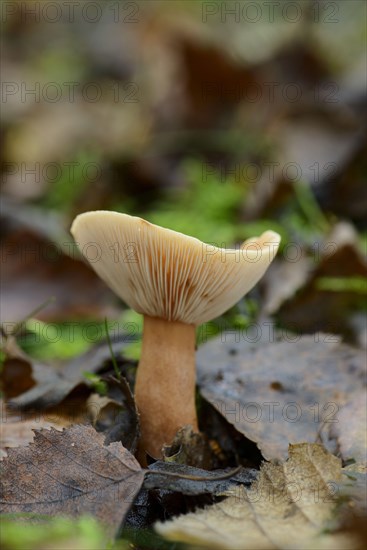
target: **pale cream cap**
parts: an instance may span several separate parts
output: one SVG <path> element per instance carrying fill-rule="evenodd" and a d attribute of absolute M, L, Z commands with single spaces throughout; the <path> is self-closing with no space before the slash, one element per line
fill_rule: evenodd
<path fill-rule="evenodd" d="M 239 301 L 260 279 L 275 256 L 281 237 L 273 231 L 267 231 L 259 237 L 248 239 L 240 248 L 234 249 L 219 248 L 202 242 L 197 239 L 150 223 L 140 218 L 110 211 L 93 211 L 81 214 L 75 218 L 71 228 L 71 232 L 79 248 L 96 272 L 119 297 L 135 311 L 153 317 L 199 325 L 219 316 Z"/>

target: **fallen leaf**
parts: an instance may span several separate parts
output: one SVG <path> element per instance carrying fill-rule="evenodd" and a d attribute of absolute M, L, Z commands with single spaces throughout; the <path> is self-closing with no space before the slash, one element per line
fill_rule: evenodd
<path fill-rule="evenodd" d="M 326 181 L 320 188 L 316 188 L 316 197 L 324 210 L 332 212 L 343 219 L 350 219 L 362 227 L 366 217 L 367 207 L 367 198 L 364 191 L 365 187 L 365 182 L 363 176 L 366 172 L 367 167 L 366 164 L 366 141 L 362 142 L 359 147 L 349 159 L 347 164 L 343 170 L 339 170 L 337 176 Z"/>
<path fill-rule="evenodd" d="M 120 526 L 143 482 L 144 472 L 134 457 L 119 443 L 111 443 L 108 447 L 103 445 L 104 439 L 103 434 L 99 434 L 90 426 L 77 426 L 59 432 L 53 429 L 36 431 L 34 442 L 29 446 L 9 450 L 9 456 L 4 459 L 2 468 L 1 501 L 1 514 L 27 514 L 26 519 L 34 521 L 38 515 L 49 516 L 63 515 L 72 517 L 89 514 L 95 517 L 105 525 L 109 537 L 115 537 Z"/>
<path fill-rule="evenodd" d="M 208 440 L 202 432 L 197 432 L 193 431 L 192 426 L 183 426 L 176 434 L 171 444 L 163 446 L 163 458 L 165 462 L 180 464 L 184 464 L 188 466 L 193 466 L 199 468 L 210 469 L 212 462 L 212 454 Z"/>
<path fill-rule="evenodd" d="M 300 22 L 290 25 L 282 18 L 274 18 L 269 26 L 269 17 L 264 17 L 257 20 L 256 25 L 246 25 L 251 19 L 244 18 L 244 25 L 238 24 L 240 20 L 236 13 L 240 14 L 242 6 L 238 7 L 238 13 L 234 5 L 233 17 L 220 17 L 220 6 L 216 12 L 219 17 L 217 21 L 221 24 L 210 24 L 210 9 L 218 7 L 208 5 L 208 12 L 202 9 L 202 6 L 198 5 L 196 10 L 187 10 L 184 4 L 167 4 L 167 8 L 164 14 L 164 19 L 169 25 L 175 36 L 186 36 L 199 45 L 206 44 L 211 44 L 215 46 L 222 52 L 243 65 L 256 65 L 271 59 L 288 44 L 292 43 L 292 53 L 295 46 L 291 39 L 299 35 Z M 208 68 L 202 65 L 203 70 Z M 243 32 L 245 27 L 247 32 Z"/>
<path fill-rule="evenodd" d="M 305 257 L 296 262 L 292 262 L 285 260 L 275 260 L 270 266 L 263 279 L 263 285 L 265 288 L 262 306 L 262 310 L 265 315 L 271 315 L 277 312 L 283 303 L 294 296 L 295 292 L 305 284 L 310 274 L 312 264 L 309 258 Z"/>
<path fill-rule="evenodd" d="M 126 528 L 135 529 L 143 529 L 149 527 L 157 521 L 174 517 L 180 514 L 194 511 L 198 506 L 202 507 L 223 498 L 221 494 L 233 484 L 244 484 L 248 486 L 255 480 L 258 474 L 258 470 L 243 468 L 238 472 L 231 475 L 232 469 L 208 471 L 181 464 L 167 463 L 160 460 L 150 465 L 145 477 L 143 486 L 132 507 L 126 519 Z"/>
<path fill-rule="evenodd" d="M 223 82 L 227 83 L 225 90 L 243 90 L 254 85 L 255 76 L 250 68 L 234 63 L 221 49 L 196 41 L 186 40 L 181 37 L 180 51 L 187 75 L 185 95 L 188 103 L 187 112 L 190 123 L 195 122 L 195 127 L 212 124 L 218 114 L 224 109 L 229 110 L 241 101 L 241 93 L 226 93 L 223 89 Z"/>
<path fill-rule="evenodd" d="M 333 336 L 318 334 L 311 336 L 286 335 L 282 341 L 273 341 L 272 333 L 267 332 L 268 338 L 251 344 L 245 336 L 253 338 L 254 334 L 225 332 L 220 337 L 212 340 L 200 348 L 197 354 L 198 383 L 202 396 L 240 432 L 257 445 L 266 459 L 286 459 L 289 443 L 307 442 L 313 443 L 320 437 L 331 450 L 336 450 L 335 442 L 328 440 L 330 427 L 337 423 L 340 406 L 354 399 L 365 383 L 365 354 L 360 350 L 338 343 Z M 268 327 L 259 324 L 256 328 L 264 334 Z"/>
<path fill-rule="evenodd" d="M 48 429 L 52 427 L 61 431 L 67 424 L 65 419 L 55 422 L 49 421 L 40 416 L 26 416 L 14 414 L 14 411 L 9 411 L 6 407 L 5 403 L 0 399 L 0 423 L 1 427 L 0 432 L 0 458 L 7 456 L 6 448 L 13 447 L 17 447 L 27 445 L 34 439 L 34 429 L 39 429 L 43 428 Z"/>
<path fill-rule="evenodd" d="M 60 244 L 47 239 L 33 230 L 21 228 L 7 235 L 1 243 L 2 275 L 1 295 L 2 305 L 1 322 L 11 325 L 14 320 L 22 318 L 51 297 L 56 297 L 55 301 L 39 313 L 38 317 L 43 320 L 56 321 L 86 318 L 101 318 L 112 315 L 117 312 L 112 305 L 115 301 L 111 293 L 98 277 L 94 273 L 77 255 L 74 242 L 70 236 L 67 242 L 62 243 L 65 248 L 70 250 L 70 255 L 65 254 Z"/>
<path fill-rule="evenodd" d="M 337 438 L 338 445 L 341 457 L 346 461 L 352 459 L 356 462 L 367 462 L 367 437 L 366 432 L 367 420 L 366 395 L 363 391 L 354 395 L 352 399 L 344 406 L 341 409 L 338 415 L 338 422 L 332 426 L 332 435 Z"/>
<path fill-rule="evenodd" d="M 261 452 L 255 443 L 247 438 L 236 429 L 235 426 L 228 422 L 225 417 L 221 414 L 208 402 L 204 399 L 202 399 L 199 422 L 202 430 L 208 438 L 210 447 L 212 452 L 210 469 L 216 469 L 230 467 L 239 464 L 245 467 L 254 468 L 258 469 L 263 459 Z"/>
<path fill-rule="evenodd" d="M 324 181 L 332 177 L 346 165 L 351 155 L 358 149 L 361 139 L 360 120 L 351 114 L 352 120 L 346 120 L 340 111 L 336 110 L 331 113 L 327 111 L 315 113 L 316 99 L 310 109 L 300 110 L 294 119 L 290 116 L 273 127 L 274 138 L 281 152 L 279 159 L 283 167 L 289 162 L 297 165 L 298 175 L 297 179 L 305 181 L 315 187 L 322 185 Z M 336 93 L 335 88 L 337 87 L 334 82 L 334 88 L 332 93 Z"/>
<path fill-rule="evenodd" d="M 349 315 L 351 310 L 360 310 L 362 294 L 347 284 L 344 289 L 336 290 L 327 287 L 328 279 L 334 280 L 339 278 L 347 282 L 354 277 L 362 280 L 367 278 L 367 262 L 360 249 L 358 236 L 352 225 L 345 222 L 339 222 L 321 244 L 319 248 L 314 251 L 316 260 L 320 252 L 320 260 L 306 282 L 299 287 L 297 293 L 282 304 L 276 315 L 282 326 L 288 327 L 293 331 L 304 333 L 311 333 L 319 331 L 345 335 L 351 339 L 353 330 L 349 323 Z M 366 293 L 366 286 L 363 291 Z"/>
<path fill-rule="evenodd" d="M 367 493 L 366 489 L 367 483 L 367 471 L 366 462 L 352 464 L 344 468 L 342 481 L 338 485 L 338 498 L 341 504 L 345 508 L 347 519 L 354 518 L 360 518 L 365 519 L 367 515 Z"/>
<path fill-rule="evenodd" d="M 54 383 L 57 376 L 56 370 L 39 361 L 31 358 L 18 346 L 15 336 L 3 336 L 2 349 L 5 356 L 3 363 L 1 375 L 2 388 L 7 398 L 11 398 L 26 392 L 30 389 L 38 382 L 46 385 Z"/>
<path fill-rule="evenodd" d="M 38 107 L 37 112 L 29 115 L 22 125 L 18 126 L 11 139 L 7 143 L 7 155 L 10 161 L 17 163 L 23 162 L 29 164 L 36 161 L 43 167 L 56 158 L 72 158 L 76 151 L 84 149 L 86 136 L 98 151 L 117 151 L 121 154 L 139 151 L 147 139 L 151 125 L 151 115 L 143 110 L 140 102 L 136 99 L 132 102 L 116 102 L 113 93 L 109 89 L 109 98 L 101 104 L 85 102 L 81 96 L 70 102 L 53 103 L 41 102 Z M 110 132 L 106 133 L 103 129 L 101 124 L 107 115 L 111 117 Z M 49 179 L 48 188 L 52 185 L 53 181 Z"/>
<path fill-rule="evenodd" d="M 14 353 L 6 358 L 4 364 L 4 375 L 7 380 L 12 379 L 16 385 L 22 377 L 17 370 L 18 375 L 14 381 L 13 362 L 16 358 L 18 367 L 20 368 L 19 360 L 21 359 L 25 374 L 32 379 L 31 387 L 23 393 L 17 392 L 15 398 L 10 401 L 11 406 L 21 409 L 33 408 L 42 409 L 57 405 L 76 388 L 81 385 L 87 386 L 88 381 L 84 373 L 95 373 L 103 369 L 104 363 L 111 358 L 108 342 L 103 341 L 79 356 L 75 357 L 58 369 L 36 362 L 22 352 Z M 131 342 L 129 334 L 123 334 L 111 342 L 113 352 L 117 355 L 125 345 Z"/>
<path fill-rule="evenodd" d="M 3 457 L 7 456 L 6 448 L 24 446 L 30 443 L 34 438 L 34 429 L 40 429 L 40 422 L 36 419 L 34 420 L 26 420 L 19 422 L 9 422 L 1 425 L 0 450 L 0 456 Z M 45 429 L 50 428 L 53 424 L 45 423 L 41 427 Z"/>
<path fill-rule="evenodd" d="M 249 550 L 262 549 L 319 549 L 323 548 L 354 549 L 352 537 L 321 532 L 334 516 L 335 497 L 334 492 L 341 477 L 341 462 L 319 445 L 305 443 L 289 447 L 289 459 L 281 464 L 269 463 L 262 466 L 259 478 L 249 489 L 239 486 L 226 493 L 231 495 L 223 501 L 201 510 L 174 519 L 164 523 L 156 523 L 155 527 L 158 533 L 172 540 L 215 548 Z"/>
<path fill-rule="evenodd" d="M 12 355 L 14 356 L 7 356 L 4 362 L 1 376 L 2 388 L 7 398 L 10 399 L 26 392 L 32 388 L 35 384 L 37 379 L 44 382 L 54 380 L 55 376 L 51 369 L 40 362 L 35 360 L 31 363 L 28 358 Z"/>
<path fill-rule="evenodd" d="M 91 395 L 88 401 L 89 410 L 94 409 L 95 413 L 94 420 L 94 426 L 98 432 L 103 432 L 105 436 L 105 444 L 107 445 L 115 441 L 120 441 L 124 447 L 128 449 L 131 453 L 135 453 L 140 435 L 138 413 L 133 395 L 129 385 L 125 378 L 118 380 L 111 376 L 103 378 L 107 384 L 107 395 L 102 397 L 95 394 Z"/>
<path fill-rule="evenodd" d="M 231 486 L 242 484 L 248 486 L 256 480 L 258 474 L 257 470 L 249 468 L 243 468 L 229 476 L 232 469 L 209 471 L 181 464 L 168 463 L 162 461 L 158 461 L 150 465 L 144 480 L 144 489 L 161 489 L 181 493 L 187 495 L 199 495 L 207 493 L 213 496 L 221 494 Z"/>

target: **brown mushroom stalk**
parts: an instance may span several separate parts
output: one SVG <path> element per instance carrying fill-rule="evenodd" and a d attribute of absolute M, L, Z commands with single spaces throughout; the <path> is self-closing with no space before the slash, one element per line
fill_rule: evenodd
<path fill-rule="evenodd" d="M 98 211 L 81 214 L 74 220 L 71 231 L 81 251 L 97 273 L 124 302 L 144 317 L 143 346 L 136 381 L 135 396 L 141 419 L 142 436 L 140 450 L 142 462 L 144 451 L 155 458 L 161 457 L 163 444 L 170 444 L 177 431 L 187 424 L 198 430 L 195 408 L 195 327 L 218 317 L 238 302 L 260 279 L 275 256 L 280 240 L 279 235 L 270 231 L 244 242 L 241 247 L 234 249 L 218 248 L 204 243 L 195 238 L 152 224 L 142 219 L 115 212 Z M 94 253 L 91 259 L 88 255 L 92 243 Z"/>
<path fill-rule="evenodd" d="M 195 383 L 196 379 L 195 358 L 195 326 L 179 322 L 173 322 L 144 316 L 144 327 L 141 356 L 137 373 L 135 389 L 136 403 L 140 414 L 141 430 L 142 434 L 141 447 L 147 450 L 152 457 L 160 457 L 163 444 L 171 442 L 179 429 L 184 425 L 191 425 L 196 432 L 198 429 L 195 402 Z"/>

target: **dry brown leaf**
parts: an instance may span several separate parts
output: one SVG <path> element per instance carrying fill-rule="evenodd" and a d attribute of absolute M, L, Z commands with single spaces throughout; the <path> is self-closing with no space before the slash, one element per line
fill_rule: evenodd
<path fill-rule="evenodd" d="M 0 450 L 0 456 L 2 457 L 7 456 L 5 448 L 24 446 L 30 443 L 34 438 L 34 432 L 33 430 L 42 428 L 45 429 L 49 429 L 53 427 L 59 431 L 63 428 L 48 422 L 41 422 L 37 419 L 32 420 L 26 420 L 18 422 L 10 422 L 1 425 Z"/>
<path fill-rule="evenodd" d="M 287 300 L 293 297 L 297 290 L 301 288 L 306 282 L 309 276 L 313 264 L 309 258 L 305 257 L 296 262 L 290 262 L 286 260 L 276 260 L 270 266 L 263 279 L 263 286 L 265 286 L 262 310 L 265 315 L 271 315 L 277 312 L 282 304 Z"/>
<path fill-rule="evenodd" d="M 339 501 L 344 510 L 345 519 L 344 524 L 347 526 L 357 520 L 357 522 L 360 520 L 365 521 L 367 514 L 367 466 L 366 462 L 362 462 L 358 463 L 354 463 L 347 466 L 343 469 L 343 478 L 338 487 L 338 495 L 341 497 Z M 365 523 L 365 529 L 367 527 Z"/>
<path fill-rule="evenodd" d="M 281 304 L 277 316 L 282 326 L 289 327 L 290 330 L 302 333 L 311 333 L 319 331 L 349 336 L 349 341 L 353 330 L 350 324 L 350 318 L 349 314 L 351 310 L 360 310 L 364 296 L 351 288 L 338 291 L 329 290 L 322 287 L 322 281 L 328 278 L 339 278 L 346 279 L 354 277 L 367 278 L 367 261 L 360 248 L 358 235 L 352 225 L 346 222 L 339 222 L 325 239 L 320 248 L 322 252 L 320 261 L 311 273 L 306 283 L 301 286 L 295 294 Z M 315 259 L 319 251 L 315 249 Z"/>
<path fill-rule="evenodd" d="M 128 511 L 143 482 L 144 472 L 133 456 L 119 443 L 112 443 L 108 447 L 104 446 L 104 434 L 99 434 L 90 426 L 76 425 L 59 433 L 55 429 L 35 431 L 35 439 L 31 446 L 8 450 L 8 457 L 4 459 L 2 468 L 1 503 L 0 511 L 4 514 L 26 514 L 25 519 L 37 520 L 37 515 L 48 516 L 64 515 L 73 517 L 86 514 L 94 516 L 106 526 L 107 533 L 111 537 L 115 536 L 124 517 Z"/>
<path fill-rule="evenodd" d="M 64 244 L 71 252 L 70 256 L 64 254 L 60 245 L 31 230 L 21 228 L 7 236 L 2 242 L 0 251 L 2 255 L 2 275 L 1 298 L 2 302 L 1 321 L 11 326 L 13 322 L 23 318 L 30 312 L 52 297 L 56 300 L 37 314 L 38 318 L 44 321 L 61 321 L 67 319 L 93 318 L 98 319 L 114 314 L 114 309 L 111 304 L 114 300 L 112 294 L 94 273 L 76 254 L 74 244 L 71 238 Z"/>
<path fill-rule="evenodd" d="M 266 459 L 286 459 L 289 443 L 307 442 L 312 443 L 322 438 L 324 444 L 331 450 L 336 451 L 336 442 L 328 440 L 330 428 L 337 423 L 340 407 L 353 400 L 365 382 L 365 354 L 360 350 L 339 343 L 334 336 L 319 334 L 312 336 L 286 335 L 287 340 L 275 341 L 269 326 L 262 325 L 257 328 L 264 334 L 268 330 L 268 341 L 249 342 L 245 333 L 223 333 L 220 338 L 214 339 L 200 348 L 197 354 L 198 382 L 203 397 L 241 433 L 256 443 Z M 356 440 L 355 445 L 361 444 Z"/>
<path fill-rule="evenodd" d="M 123 377 L 119 380 L 111 376 L 102 378 L 107 386 L 107 395 L 103 396 L 94 393 L 89 397 L 87 405 L 90 413 L 92 422 L 97 431 L 104 433 L 106 445 L 116 441 L 120 441 L 124 447 L 134 454 L 137 448 L 140 436 L 139 417 L 134 398 L 127 380 Z"/>
<path fill-rule="evenodd" d="M 41 409 L 55 407 L 76 389 L 89 384 L 84 374 L 85 372 L 94 373 L 102 370 L 105 362 L 110 360 L 111 354 L 108 342 L 103 340 L 83 353 L 66 362 L 58 368 L 53 367 L 35 360 L 23 352 L 19 347 L 14 337 L 10 336 L 6 340 L 4 347 L 5 357 L 2 374 L 3 388 L 7 398 L 12 398 L 11 406 L 21 410 L 30 409 Z M 129 341 L 129 337 L 123 333 L 111 342 L 113 353 L 118 354 Z"/>
<path fill-rule="evenodd" d="M 341 461 L 330 454 L 320 445 L 305 443 L 289 447 L 289 459 L 281 464 L 273 463 L 264 464 L 258 480 L 247 490 L 244 486 L 233 488 L 232 495 L 223 501 L 199 511 L 181 516 L 165 523 L 156 523 L 157 532 L 169 539 L 208 547 L 234 550 L 295 549 L 305 549 L 337 548 L 345 550 L 355 548 L 353 539 L 343 534 L 321 534 L 321 531 L 333 517 L 338 481 L 342 478 Z"/>
<path fill-rule="evenodd" d="M 58 423 L 50 422 L 40 416 L 34 416 L 23 418 L 6 409 L 5 405 L 1 399 L 0 401 L 0 458 L 7 456 L 6 448 L 13 447 L 17 447 L 27 445 L 34 439 L 34 429 L 49 429 L 52 427 L 61 431 L 64 426 L 61 422 Z"/>
<path fill-rule="evenodd" d="M 348 460 L 353 459 L 357 462 L 367 462 L 367 437 L 366 433 L 367 419 L 366 396 L 365 392 L 360 392 L 340 410 L 338 417 L 338 423 L 333 426 L 332 432 L 337 438 L 341 455 L 344 460 Z"/>
<path fill-rule="evenodd" d="M 15 409 L 9 409 L 4 401 L 0 399 L 0 460 L 7 455 L 6 448 L 13 448 L 27 445 L 34 440 L 35 430 L 45 429 L 49 429 L 53 428 L 60 431 L 76 423 L 81 423 L 85 421 L 86 417 L 86 410 L 83 415 L 84 410 L 81 403 L 73 400 L 70 409 L 65 405 L 61 411 L 59 408 L 53 408 L 42 414 L 40 413 L 18 411 Z"/>

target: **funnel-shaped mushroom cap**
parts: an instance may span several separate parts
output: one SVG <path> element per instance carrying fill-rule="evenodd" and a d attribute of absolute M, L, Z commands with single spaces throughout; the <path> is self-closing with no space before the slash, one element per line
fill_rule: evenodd
<path fill-rule="evenodd" d="M 240 300 L 260 279 L 275 256 L 280 240 L 279 235 L 269 230 L 260 237 L 247 240 L 238 249 L 222 249 L 204 243 L 195 238 L 152 224 L 140 218 L 109 211 L 92 211 L 77 216 L 72 225 L 71 232 L 81 251 L 97 273 L 120 298 L 136 311 L 149 316 L 198 325 L 219 316 Z"/>

